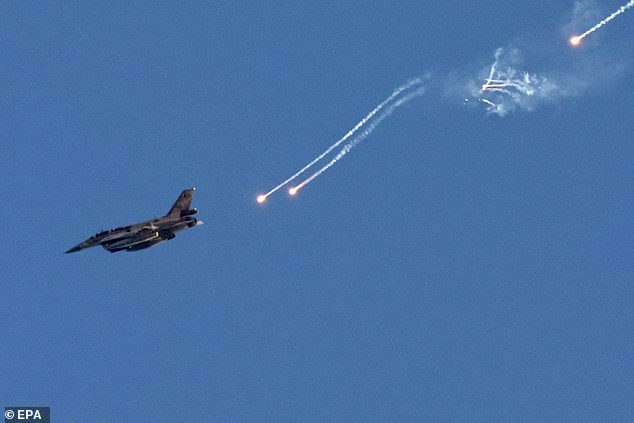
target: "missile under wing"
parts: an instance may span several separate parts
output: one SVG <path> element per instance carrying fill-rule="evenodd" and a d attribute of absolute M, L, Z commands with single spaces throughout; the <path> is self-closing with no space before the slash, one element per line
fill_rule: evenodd
<path fill-rule="evenodd" d="M 88 248 L 100 245 L 105 249 L 111 252 L 126 251 L 130 252 L 148 248 L 160 243 L 174 238 L 176 233 L 204 223 L 192 216 L 197 213 L 196 208 L 190 208 L 195 188 L 183 190 L 171 208 L 165 216 L 160 217 L 127 226 L 118 227 L 98 232 L 83 242 L 69 249 L 66 253 L 76 252 Z"/>

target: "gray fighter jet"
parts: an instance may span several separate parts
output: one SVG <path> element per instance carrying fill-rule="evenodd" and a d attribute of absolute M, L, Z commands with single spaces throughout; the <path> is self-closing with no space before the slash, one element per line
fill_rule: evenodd
<path fill-rule="evenodd" d="M 175 203 L 165 216 L 123 227 L 119 227 L 97 233 L 85 241 L 69 249 L 66 253 L 71 253 L 99 245 L 110 252 L 127 251 L 136 251 L 147 248 L 174 238 L 176 233 L 204 223 L 191 216 L 197 213 L 196 208 L 190 209 L 194 188 L 182 191 Z"/>

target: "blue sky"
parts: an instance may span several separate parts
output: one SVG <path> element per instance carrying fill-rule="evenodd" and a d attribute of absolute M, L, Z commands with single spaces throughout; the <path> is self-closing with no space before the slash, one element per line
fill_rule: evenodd
<path fill-rule="evenodd" d="M 573 49 L 566 44 L 568 27 L 580 32 L 621 6 L 609 0 L 578 5 L 570 1 L 374 2 L 337 2 L 63 2 L 4 2 L 0 7 L 0 111 L 3 140 L 0 155 L 3 237 L 0 261 L 3 312 L 0 321 L 0 406 L 50 406 L 53 421 L 321 421 L 617 422 L 633 420 L 634 240 L 633 58 L 634 12 L 626 12 Z M 429 92 L 395 111 L 357 149 L 291 199 L 281 190 L 260 207 L 254 201 L 336 141 L 402 82 L 427 73 Z M 132 223 L 165 213 L 182 189 L 196 186 L 194 204 L 205 224 L 156 247 L 132 254 L 95 249 L 69 255 L 63 252 L 100 229 Z M 489 113 L 466 88 L 488 71 L 498 47 L 522 53 L 513 66 L 556 82 L 554 94 L 521 105 L 504 117 Z"/>

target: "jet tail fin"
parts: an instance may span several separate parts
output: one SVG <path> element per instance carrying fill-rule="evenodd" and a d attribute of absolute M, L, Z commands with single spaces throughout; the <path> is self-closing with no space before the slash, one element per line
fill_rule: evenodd
<path fill-rule="evenodd" d="M 192 200 L 194 190 L 195 192 L 195 187 L 190 189 L 186 189 L 182 191 L 178 198 L 169 211 L 166 215 L 172 217 L 176 216 L 180 216 L 181 212 L 185 210 L 189 210 Z"/>

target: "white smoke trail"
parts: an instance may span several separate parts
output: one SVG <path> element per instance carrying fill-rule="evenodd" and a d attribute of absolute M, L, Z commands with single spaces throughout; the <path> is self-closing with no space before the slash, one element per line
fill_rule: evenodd
<path fill-rule="evenodd" d="M 473 101 L 485 105 L 489 113 L 504 116 L 515 110 L 531 111 L 543 104 L 550 104 L 569 97 L 579 96 L 596 89 L 603 89 L 622 75 L 627 67 L 622 58 L 615 59 L 605 53 L 593 52 L 592 60 L 568 57 L 564 54 L 554 58 L 548 45 L 538 50 L 541 68 L 536 72 L 523 71 L 522 55 L 516 45 L 520 38 L 510 44 L 508 49 L 496 49 L 493 63 L 481 69 L 476 78 L 468 78 L 465 86 L 463 77 L 458 73 L 441 82 L 446 95 L 451 98 L 458 95 L 466 102 Z M 269 196 L 300 176 L 342 144 L 347 142 L 335 156 L 317 171 L 289 190 L 291 196 L 325 172 L 371 134 L 377 126 L 397 108 L 424 92 L 422 78 L 417 78 L 397 88 L 341 138 L 305 166 L 268 192 L 257 197 L 259 203 L 264 202 Z M 589 22 L 595 22 L 600 18 L 591 7 L 592 1 L 575 1 L 574 20 L 561 29 L 568 34 L 571 26 L 578 27 L 580 17 L 586 26 Z M 570 43 L 577 44 L 583 38 L 605 25 L 617 16 L 634 7 L 634 0 L 630 0 L 625 5 L 582 34 L 571 38 Z M 536 47 L 531 44 L 528 51 L 534 54 Z"/>
<path fill-rule="evenodd" d="M 520 60 L 518 50 L 512 50 L 509 54 L 505 54 L 505 49 L 499 48 L 495 52 L 495 59 L 484 82 L 479 89 L 473 89 L 472 94 L 477 100 L 487 105 L 487 111 L 503 116 L 518 107 L 530 110 L 541 100 L 556 97 L 558 86 L 543 75 L 533 74 L 523 71 L 518 71 L 515 67 Z"/>
<path fill-rule="evenodd" d="M 395 109 L 405 104 L 424 93 L 426 89 L 423 87 L 419 87 L 418 89 L 406 95 L 389 106 L 358 135 L 348 142 L 334 158 L 319 170 L 296 186 L 290 189 L 290 193 L 294 195 L 298 191 L 326 171 L 342 158 L 356 146 L 368 137 L 381 122 L 395 111 Z"/>
<path fill-rule="evenodd" d="M 258 196 L 258 202 L 263 202 L 269 196 L 298 177 L 305 172 L 315 164 L 357 132 L 362 127 L 380 111 L 403 92 L 424 81 L 420 78 L 415 78 L 398 87 L 384 100 L 371 111 L 349 131 L 340 139 L 329 147 L 323 152 L 305 166 L 265 194 Z"/>
<path fill-rule="evenodd" d="M 597 30 L 612 20 L 617 16 L 621 14 L 630 8 L 634 7 L 634 0 L 630 0 L 628 3 L 622 6 L 613 13 L 606 18 L 601 21 L 597 24 L 580 35 L 570 38 L 573 45 L 579 44 L 580 41 L 588 35 Z"/>

